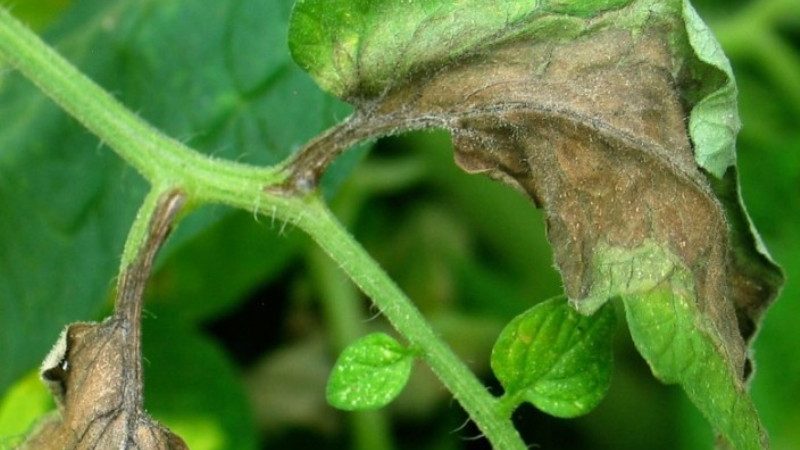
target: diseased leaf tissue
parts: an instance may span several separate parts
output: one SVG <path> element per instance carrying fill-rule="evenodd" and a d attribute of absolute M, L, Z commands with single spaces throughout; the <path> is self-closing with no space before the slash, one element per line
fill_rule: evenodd
<path fill-rule="evenodd" d="M 307 190 L 339 149 L 354 140 L 417 128 L 440 127 L 452 133 L 456 162 L 467 172 L 487 174 L 527 194 L 546 214 L 549 236 L 570 302 L 581 312 L 591 314 L 613 297 L 622 296 L 634 341 L 657 375 L 667 382 L 680 383 L 726 442 L 740 449 L 767 448 L 767 438 L 745 389 L 751 370 L 747 350 L 762 314 L 782 284 L 782 275 L 760 245 L 738 198 L 733 145 L 738 123 L 732 74 L 712 37 L 686 0 L 535 1 L 299 0 L 295 8 L 289 37 L 294 58 L 326 89 L 356 106 L 356 114 L 339 128 L 311 143 L 290 168 L 294 175 L 286 186 Z M 142 407 L 139 326 L 142 293 L 154 255 L 183 199 L 175 193 L 159 202 L 143 251 L 121 277 L 115 316 L 99 324 L 70 324 L 41 371 L 59 403 L 59 415 L 43 423 L 22 448 L 186 448 L 181 439 L 151 420 Z M 713 97 L 720 101 L 711 107 L 707 100 Z"/>
<path fill-rule="evenodd" d="M 99 449 L 136 449 L 179 450 L 188 448 L 182 439 L 154 421 L 143 409 L 140 324 L 144 287 L 150 273 L 154 257 L 170 230 L 173 219 L 182 206 L 185 198 L 178 192 L 171 192 L 158 200 L 155 211 L 149 222 L 145 240 L 136 258 L 123 270 L 117 289 L 115 314 L 100 323 L 76 323 L 68 325 L 41 367 L 41 375 L 52 391 L 58 406 L 58 412 L 42 422 L 20 448 L 33 450 L 50 449 L 56 450 Z"/>
<path fill-rule="evenodd" d="M 58 415 L 50 418 L 40 425 L 34 434 L 22 445 L 21 449 L 84 449 L 95 448 L 162 449 L 166 450 L 187 448 L 181 439 L 151 419 L 131 397 L 128 393 L 135 381 L 130 378 L 129 368 L 131 363 L 125 343 L 130 324 L 118 319 L 110 318 L 101 323 L 79 323 L 69 325 L 62 334 L 58 344 L 42 368 L 42 376 L 49 384 L 59 407 Z"/>
<path fill-rule="evenodd" d="M 633 335 L 657 376 L 683 385 L 716 429 L 739 448 L 758 448 L 767 445 L 753 408 L 747 419 L 754 425 L 747 437 L 731 425 L 731 411 L 697 400 L 696 394 L 735 398 L 750 406 L 744 387 L 751 370 L 747 349 L 761 316 L 782 283 L 782 274 L 761 248 L 738 199 L 734 166 L 733 139 L 711 138 L 734 136 L 738 128 L 734 88 L 727 61 L 688 2 L 647 0 L 620 2 L 556 2 L 444 2 L 359 2 L 303 0 L 295 8 L 289 40 L 295 58 L 325 88 L 357 106 L 351 124 L 373 126 L 376 135 L 415 128 L 438 127 L 451 131 L 457 163 L 468 172 L 486 174 L 521 190 L 546 212 L 548 233 L 567 294 L 577 309 L 590 314 L 610 298 L 622 294 L 628 302 L 647 302 L 649 294 L 670 285 L 676 291 L 669 301 L 678 302 L 690 291 L 689 324 Z M 685 357 L 694 349 L 668 347 L 690 341 L 713 353 L 722 363 L 705 369 L 701 360 L 687 358 L 685 370 L 699 376 L 684 378 L 665 375 L 674 370 L 649 357 L 656 342 L 667 342 L 667 349 Z M 305 155 L 300 155 L 298 177 L 321 170 Z M 705 374 L 719 382 L 710 391 L 696 388 Z M 634 322 L 663 306 L 653 300 L 647 313 L 628 315 Z M 697 108 L 712 93 L 718 101 L 715 108 Z M 691 333 L 692 339 L 663 339 L 666 333 Z M 344 26 L 330 18 L 346 17 Z M 688 129 L 689 116 L 696 125 Z"/>

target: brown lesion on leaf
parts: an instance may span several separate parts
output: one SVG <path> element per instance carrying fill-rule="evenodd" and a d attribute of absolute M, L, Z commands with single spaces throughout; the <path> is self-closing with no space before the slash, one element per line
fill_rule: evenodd
<path fill-rule="evenodd" d="M 183 204 L 184 194 L 172 191 L 161 198 L 151 219 L 145 244 L 133 262 L 124 269 L 118 283 L 115 314 L 100 323 L 76 323 L 68 325 L 42 366 L 42 378 L 50 386 L 59 408 L 58 413 L 41 424 L 20 448 L 25 449 L 152 449 L 175 450 L 188 448 L 180 438 L 150 418 L 143 408 L 140 327 L 142 297 L 155 255 L 169 233 L 173 220 Z"/>
<path fill-rule="evenodd" d="M 511 43 L 441 72 L 423 84 L 409 85 L 405 92 L 401 89 L 387 104 L 413 109 L 415 114 L 440 114 L 449 118 L 458 163 L 468 172 L 483 172 L 521 189 L 546 211 L 549 236 L 568 296 L 578 301 L 587 296 L 593 283 L 592 257 L 599 241 L 614 247 L 635 248 L 650 238 L 680 257 L 694 274 L 698 303 L 709 323 L 703 325 L 717 336 L 735 371 L 744 373 L 745 345 L 738 329 L 731 288 L 734 277 L 728 251 L 728 228 L 723 209 L 705 178 L 695 164 L 685 122 L 687 112 L 679 95 L 665 30 L 654 30 L 636 36 L 626 31 L 608 29 L 571 42 Z"/>
<path fill-rule="evenodd" d="M 487 174 L 525 193 L 547 213 L 548 233 L 569 296 L 576 301 L 586 297 L 593 283 L 592 256 L 598 243 L 632 249 L 649 239 L 663 245 L 693 272 L 698 305 L 706 320 L 700 326 L 715 335 L 733 369 L 744 378 L 750 373 L 746 365 L 747 344 L 764 309 L 775 296 L 780 282 L 764 281 L 760 273 L 731 250 L 733 235 L 723 206 L 705 174 L 696 166 L 686 124 L 690 109 L 680 94 L 688 72 L 673 58 L 668 44 L 669 28 L 652 26 L 638 33 L 610 28 L 593 31 L 577 39 L 533 41 L 523 38 L 501 44 L 432 71 L 420 72 L 402 84 L 388 88 L 381 96 L 357 101 L 353 122 L 370 136 L 433 126 L 449 130 L 453 137 L 456 161 L 466 172 Z M 313 167 L 309 173 L 319 174 L 344 147 L 320 141 L 310 152 L 301 152 L 293 169 Z"/>
<path fill-rule="evenodd" d="M 456 160 L 468 172 L 484 172 L 522 190 L 546 210 L 549 236 L 569 297 L 579 300 L 586 297 L 592 284 L 592 256 L 598 241 L 616 247 L 636 248 L 649 238 L 665 246 L 693 271 L 698 304 L 708 323 L 700 324 L 716 335 L 733 368 L 745 378 L 750 371 L 745 365 L 746 345 L 765 306 L 775 297 L 777 284 L 765 282 L 747 273 L 730 249 L 729 226 L 723 207 L 705 176 L 695 164 L 686 127 L 687 110 L 680 97 L 665 30 L 635 36 L 625 31 L 608 30 L 566 43 L 512 43 L 440 73 L 422 85 L 411 85 L 388 103 L 392 109 L 404 103 L 417 114 L 439 114 L 450 118 L 449 127 L 454 137 Z"/>

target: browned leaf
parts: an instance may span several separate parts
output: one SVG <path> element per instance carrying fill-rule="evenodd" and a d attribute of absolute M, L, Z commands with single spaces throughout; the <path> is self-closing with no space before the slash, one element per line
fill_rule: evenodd
<path fill-rule="evenodd" d="M 59 407 L 60 415 L 45 421 L 21 448 L 26 449 L 170 449 L 183 449 L 187 448 L 180 438 L 155 422 L 141 408 L 141 388 L 131 368 L 138 363 L 131 360 L 126 350 L 131 328 L 129 323 L 112 317 L 101 323 L 74 323 L 65 329 L 55 347 L 42 366 L 42 376 L 51 388 Z"/>
<path fill-rule="evenodd" d="M 366 117 L 385 117 L 416 127 L 415 121 L 446 127 L 453 135 L 457 163 L 468 172 L 486 173 L 524 192 L 546 211 L 549 236 L 568 296 L 580 306 L 594 284 L 593 258 L 599 245 L 634 249 L 650 239 L 670 250 L 692 271 L 699 305 L 711 332 L 720 337 L 724 351 L 736 372 L 747 375 L 745 341 L 751 337 L 761 313 L 776 294 L 777 287 L 734 257 L 729 248 L 729 228 L 725 213 L 705 175 L 696 167 L 686 127 L 687 110 L 677 87 L 683 81 L 680 67 L 676 67 L 668 47 L 668 31 L 655 28 L 640 34 L 611 28 L 571 40 L 515 41 L 493 48 L 389 90 L 377 99 L 361 102 Z"/>
<path fill-rule="evenodd" d="M 764 310 L 775 297 L 784 278 L 759 241 L 739 199 L 735 165 L 735 137 L 739 127 L 734 76 L 722 49 L 687 0 L 639 0 L 616 2 L 484 2 L 434 2 L 436 6 L 377 1 L 366 7 L 345 1 L 306 0 L 295 9 L 289 38 L 294 57 L 323 87 L 358 107 L 351 119 L 308 145 L 296 159 L 284 188 L 303 192 L 341 149 L 361 139 L 412 129 L 441 127 L 452 133 L 458 164 L 468 172 L 488 174 L 520 190 L 545 210 L 549 236 L 569 299 L 581 312 L 590 313 L 612 297 L 622 297 L 633 341 L 658 378 L 681 386 L 718 432 L 739 449 L 766 449 L 767 439 L 744 383 L 751 372 L 747 348 Z M 341 17 L 342 25 L 326 20 L 328 14 Z"/>
<path fill-rule="evenodd" d="M 115 314 L 101 323 L 75 323 L 67 326 L 41 367 L 41 375 L 52 391 L 58 406 L 58 414 L 44 421 L 22 446 L 23 449 L 77 450 L 82 449 L 117 449 L 178 450 L 188 448 L 182 439 L 151 419 L 143 409 L 140 325 L 143 292 L 156 253 L 170 231 L 173 219 L 183 205 L 184 195 L 174 190 L 158 198 L 146 232 L 139 243 L 134 244 L 138 250 L 136 257 L 122 272 L 117 289 Z M 135 226 L 131 234 L 135 237 L 138 231 Z"/>

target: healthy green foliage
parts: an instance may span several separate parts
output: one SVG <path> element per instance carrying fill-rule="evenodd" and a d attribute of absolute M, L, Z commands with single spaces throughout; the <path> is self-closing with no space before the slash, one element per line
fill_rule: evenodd
<path fill-rule="evenodd" d="M 327 385 L 326 394 L 329 403 L 337 408 L 349 411 L 375 409 L 387 405 L 400 393 L 407 382 L 410 375 L 414 360 L 413 353 L 389 336 L 382 333 L 374 333 L 361 338 L 346 348 L 338 358 L 334 366 Z"/>
<path fill-rule="evenodd" d="M 523 401 L 527 401 L 548 414 L 560 417 L 575 417 L 588 413 L 603 399 L 610 385 L 612 364 L 612 339 L 615 326 L 615 315 L 612 307 L 608 304 L 591 316 L 584 316 L 576 312 L 563 297 L 542 302 L 514 319 L 504 328 L 493 349 L 491 359 L 492 369 L 505 390 L 505 402 L 514 408 Z"/>
<path fill-rule="evenodd" d="M 258 437 L 251 406 L 242 385 L 237 379 L 236 369 L 217 343 L 181 322 L 169 313 L 156 309 L 152 312 L 158 317 L 143 321 L 143 350 L 147 365 L 145 371 L 145 405 L 155 418 L 183 438 L 191 449 L 230 449 L 253 450 L 258 449 Z M 169 370 L 155 370 L 156 367 L 169 367 Z"/>
<path fill-rule="evenodd" d="M 185 233 L 187 237 L 192 238 L 189 244 L 178 242 L 170 257 L 152 278 L 149 290 L 150 304 L 179 314 L 181 322 L 194 324 L 220 316 L 232 310 L 251 292 L 266 281 L 274 279 L 298 257 L 301 249 L 299 232 L 281 236 L 268 223 L 256 222 L 250 214 L 242 212 L 227 215 L 210 226 L 206 226 L 207 222 L 203 216 L 199 225 L 204 228 L 201 233 Z M 186 299 L 203 299 L 187 303 Z M 183 223 L 184 228 L 195 224 Z"/>
<path fill-rule="evenodd" d="M 698 59 L 724 74 L 724 79 L 717 88 L 699 101 L 692 110 L 689 123 L 689 131 L 695 146 L 695 158 L 698 164 L 718 178 L 722 178 L 729 167 L 734 166 L 736 161 L 735 148 L 736 136 L 740 128 L 740 124 L 737 106 L 737 91 L 731 66 L 723 50 L 711 31 L 694 9 L 689 0 L 683 0 L 683 14 L 689 41 Z M 713 76 L 705 72 L 706 78 L 713 78 Z"/>

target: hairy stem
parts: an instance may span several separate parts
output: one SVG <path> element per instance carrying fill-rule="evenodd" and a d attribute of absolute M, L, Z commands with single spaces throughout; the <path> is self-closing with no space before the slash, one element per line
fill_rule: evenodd
<path fill-rule="evenodd" d="M 223 188 L 233 195 L 254 180 L 262 185 L 278 182 L 282 175 L 275 168 L 261 168 L 209 158 L 168 137 L 130 111 L 46 44 L 35 34 L 0 7 L 0 58 L 4 59 L 28 78 L 68 113 L 74 117 L 152 183 L 180 185 L 188 197 L 208 197 L 208 187 Z"/>
<path fill-rule="evenodd" d="M 359 116 L 314 140 L 299 156 L 281 169 L 257 167 L 209 158 L 166 136 L 127 109 L 48 46 L 0 6 L 0 57 L 19 70 L 66 111 L 73 116 L 137 170 L 161 193 L 164 186 L 180 190 L 187 202 L 225 204 L 296 224 L 313 238 L 374 302 L 412 346 L 421 350 L 421 355 L 465 409 L 495 448 L 515 450 L 526 448 L 510 421 L 499 411 L 497 402 L 473 374 L 437 336 L 413 304 L 336 220 L 318 198 L 306 193 L 330 161 L 346 148 L 360 140 L 382 134 L 391 134 L 401 129 L 421 128 L 443 124 L 434 119 L 401 120 L 396 117 Z M 142 249 L 149 248 L 145 224 L 161 202 L 151 195 L 132 230 L 123 258 L 123 268 L 133 262 Z M 117 313 L 134 318 L 139 311 L 123 302 Z"/>
<path fill-rule="evenodd" d="M 317 242 L 372 300 L 392 324 L 409 342 L 409 346 L 420 349 L 420 355 L 428 364 L 461 404 L 495 448 L 512 450 L 526 448 L 511 421 L 500 412 L 497 399 L 491 395 L 470 370 L 434 332 L 414 305 L 354 239 L 344 229 L 327 209 L 320 200 L 309 203 L 309 211 L 314 213 L 305 215 L 298 225 L 313 237 Z"/>
<path fill-rule="evenodd" d="M 316 188 L 324 172 L 337 156 L 349 148 L 368 139 L 387 136 L 405 131 L 445 126 L 444 120 L 433 117 L 425 117 L 403 116 L 403 112 L 383 115 L 373 113 L 369 107 L 358 111 L 343 122 L 331 128 L 308 143 L 288 163 L 289 176 L 277 190 L 289 195 L 296 194 L 306 194 Z"/>
<path fill-rule="evenodd" d="M 147 198 L 139 212 L 129 234 L 126 244 L 126 251 L 132 252 L 134 247 L 136 255 L 127 263 L 123 263 L 118 281 L 115 308 L 115 317 L 126 328 L 125 343 L 125 356 L 128 362 L 125 367 L 130 371 L 125 377 L 132 381 L 126 384 L 124 395 L 129 404 L 141 407 L 142 403 L 141 332 L 141 315 L 144 291 L 156 253 L 160 249 L 171 229 L 174 220 L 184 203 L 185 197 L 179 191 L 159 192 L 154 190 Z"/>

